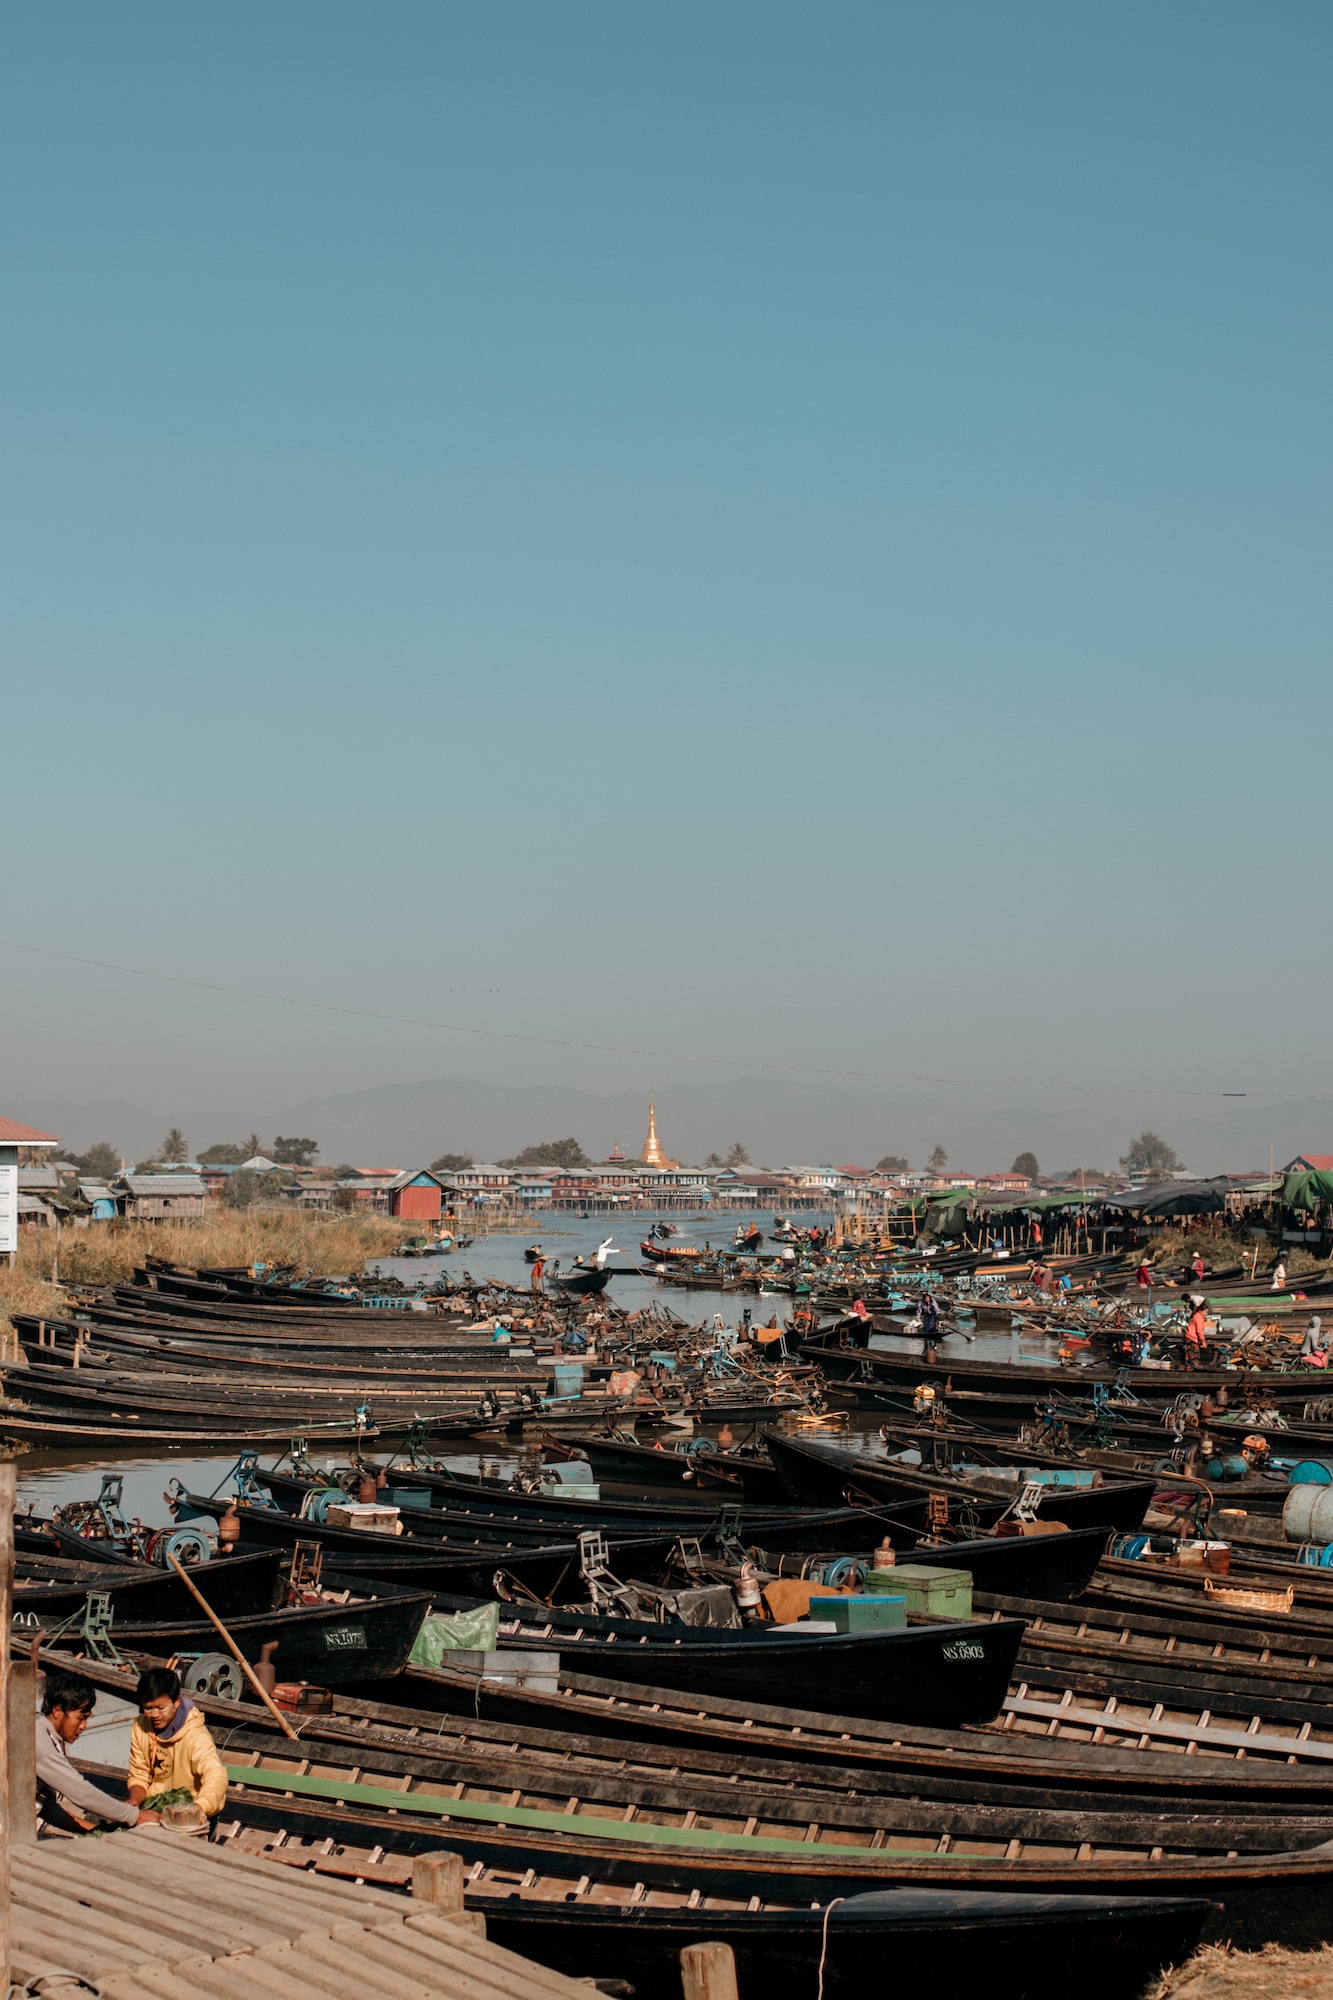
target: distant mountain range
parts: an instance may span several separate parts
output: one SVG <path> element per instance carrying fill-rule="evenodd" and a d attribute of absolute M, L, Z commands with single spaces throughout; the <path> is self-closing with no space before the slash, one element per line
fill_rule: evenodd
<path fill-rule="evenodd" d="M 1136 1132 L 1151 1125 L 1199 1172 L 1266 1167 L 1270 1143 L 1280 1164 L 1300 1150 L 1332 1151 L 1333 1136 L 1299 1107 L 1242 1103 L 1207 1111 L 1144 1098 L 1079 1100 L 1071 1095 L 1033 1101 L 997 1091 L 992 1102 L 960 1087 L 856 1090 L 810 1081 L 743 1075 L 702 1084 L 665 1085 L 655 1092 L 660 1140 L 669 1154 L 694 1164 L 741 1141 L 756 1164 L 874 1164 L 889 1152 L 922 1165 L 935 1142 L 944 1143 L 954 1167 L 976 1173 L 1006 1169 L 1019 1151 L 1032 1149 L 1046 1172 L 1061 1172 L 1075 1164 L 1112 1169 Z M 574 1135 L 593 1158 L 604 1158 L 616 1143 L 632 1158 L 641 1150 L 647 1119 L 647 1093 L 600 1094 L 562 1085 L 506 1085 L 464 1077 L 382 1085 L 281 1106 L 254 1104 L 238 1112 L 154 1107 L 114 1100 L 75 1104 L 47 1098 L 0 1102 L 0 1111 L 55 1134 L 76 1152 L 103 1138 L 132 1159 L 150 1156 L 171 1125 L 180 1125 L 193 1149 L 259 1132 L 269 1143 L 277 1133 L 316 1138 L 324 1164 L 422 1166 L 445 1152 L 467 1153 L 479 1161 L 512 1155 L 531 1144 Z"/>

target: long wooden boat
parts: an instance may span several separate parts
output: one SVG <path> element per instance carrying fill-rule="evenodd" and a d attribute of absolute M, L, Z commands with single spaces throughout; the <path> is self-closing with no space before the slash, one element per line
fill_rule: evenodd
<path fill-rule="evenodd" d="M 52 1412 L 44 1416 L 0 1400 L 0 1436 L 43 1448 L 79 1451 L 94 1457 L 107 1447 L 197 1447 L 206 1452 L 252 1449 L 259 1451 L 276 1450 L 290 1441 L 292 1427 L 218 1427 L 203 1429 L 179 1422 L 162 1427 L 122 1414 L 119 1421 L 97 1421 L 93 1410 L 84 1413 L 81 1422 Z M 362 1429 L 348 1420 L 300 1426 L 311 1445 L 348 1448 L 360 1445 L 368 1438 L 405 1437 L 412 1427 L 407 1420 Z"/>
<path fill-rule="evenodd" d="M 404 1589 L 389 1583 L 326 1571 L 322 1580 L 326 1590 L 352 1593 L 347 1601 L 283 1607 L 229 1618 L 226 1623 L 233 1640 L 251 1664 L 259 1661 L 265 1646 L 274 1645 L 273 1663 L 281 1680 L 308 1680 L 327 1686 L 368 1679 L 386 1679 L 401 1673 L 432 1601 L 429 1593 Z M 218 1651 L 217 1631 L 191 1606 L 192 1615 L 145 1619 L 117 1617 L 111 1632 L 118 1648 L 159 1658 Z M 74 1634 L 66 1643 L 77 1653 L 81 1642 Z"/>
<path fill-rule="evenodd" d="M 377 1857 L 447 1845 L 465 1858 L 472 1907 L 487 1910 L 489 1935 L 501 1936 L 490 1917 L 502 1897 L 511 1917 L 540 1882 L 546 1899 L 563 1894 L 567 1911 L 592 1898 L 593 1883 L 619 1886 L 621 1905 L 639 1936 L 636 1907 L 691 1911 L 695 1938 L 706 1907 L 708 1935 L 715 1936 L 729 1908 L 738 1917 L 783 1901 L 822 1916 L 834 1897 L 875 1896 L 896 1889 L 979 1893 L 996 1899 L 1025 1895 L 1179 1897 L 1210 1905 L 1204 1927 L 1244 1948 L 1272 1940 L 1306 1948 L 1322 1942 L 1333 1857 L 1314 1848 L 1284 1853 L 1276 1863 L 1272 1852 L 1220 1856 L 1187 1852 L 1071 1859 L 988 1858 L 948 1850 L 928 1852 L 820 1841 L 817 1821 L 784 1840 L 723 1829 L 657 1827 L 581 1812 L 542 1811 L 504 1800 L 488 1805 L 432 1795 L 428 1828 L 417 1831 L 407 1818 L 404 1787 L 355 1787 L 346 1780 L 299 1777 L 288 1759 L 269 1774 L 257 1763 L 232 1767 L 226 1826 L 266 1828 L 306 1847 L 294 1860 L 309 1866 L 315 1846 L 357 1843 Z M 1081 1959 L 1060 1972 L 1084 1991 L 1124 1997 L 1125 1986 L 1103 1984 L 1101 1967 Z M 1067 1988 L 1035 1983 L 1031 1962 L 1008 1992 L 1027 1999 Z M 669 1935 L 675 1953 L 688 1926 L 680 1924 Z M 857 1963 L 858 1990 L 865 1991 L 865 1960 Z"/>
<path fill-rule="evenodd" d="M 786 1490 L 771 1463 L 763 1458 L 749 1458 L 713 1449 L 674 1450 L 584 1436 L 573 1449 L 588 1460 L 599 1480 L 608 1478 L 645 1496 L 673 1494 L 683 1488 L 711 1494 L 731 1494 L 751 1505 L 781 1505 L 787 1498 Z"/>
<path fill-rule="evenodd" d="M 928 1566 L 969 1570 L 976 1586 L 1060 1600 L 1077 1595 L 1090 1583 L 1108 1541 L 1103 1529 L 1078 1529 L 1059 1536 L 974 1538 L 956 1530 L 947 1534 L 927 1532 L 925 1501 L 912 1500 L 893 1507 L 858 1507 L 803 1511 L 792 1508 L 718 1512 L 715 1495 L 711 1512 L 688 1515 L 669 1509 L 609 1502 L 572 1503 L 556 1514 L 559 1503 L 537 1500 L 541 1514 L 507 1503 L 533 1500 L 487 1483 L 488 1502 L 456 1506 L 456 1484 L 448 1480 L 430 1484 L 431 1495 L 448 1506 L 405 1516 L 415 1544 L 419 1522 L 453 1542 L 462 1534 L 489 1534 L 507 1545 L 568 1537 L 572 1532 L 596 1526 L 612 1537 L 612 1554 L 618 1556 L 618 1545 L 654 1534 L 696 1536 L 715 1543 L 719 1536 L 754 1553 L 767 1569 L 778 1570 L 787 1558 L 849 1554 L 867 1557 L 872 1547 L 888 1537 L 898 1555 Z M 285 1512 L 294 1516 L 310 1490 L 310 1482 L 271 1472 L 261 1475 Z M 268 1522 L 252 1532 L 270 1539 L 282 1539 L 282 1529 Z M 350 1531 L 335 1531 L 340 1550 L 351 1540 Z M 214 1499 L 207 1508 L 217 1513 L 226 1503 Z"/>
<path fill-rule="evenodd" d="M 1231 1395 L 1248 1380 L 1244 1374 L 1215 1369 L 1147 1369 L 1084 1361 L 1075 1364 L 1013 1363 L 954 1357 L 928 1364 L 920 1356 L 882 1348 L 846 1348 L 818 1338 L 800 1343 L 802 1357 L 822 1368 L 832 1380 L 866 1379 L 866 1370 L 882 1381 L 911 1389 L 925 1379 L 995 1393 L 1026 1393 L 1029 1383 L 1034 1395 L 1053 1392 L 1087 1394 L 1096 1382 L 1109 1388 L 1122 1381 L 1141 1399 L 1169 1402 L 1183 1389 L 1202 1391 L 1226 1387 Z M 1267 1370 L 1261 1376 L 1265 1398 L 1304 1402 L 1312 1393 L 1311 1371 Z"/>
<path fill-rule="evenodd" d="M 290 1553 L 298 1542 L 319 1546 L 327 1560 L 348 1573 L 431 1591 L 492 1598 L 498 1588 L 532 1592 L 542 1601 L 567 1602 L 586 1593 L 579 1574 L 580 1551 L 576 1541 L 545 1545 L 533 1536 L 517 1535 L 511 1543 L 475 1535 L 433 1536 L 413 1530 L 400 1536 L 299 1519 L 283 1512 L 210 1496 L 188 1495 L 185 1502 L 193 1512 L 218 1518 L 234 1503 L 245 1543 Z M 672 1536 L 637 1537 L 608 1543 L 613 1562 L 630 1564 L 645 1581 L 654 1581 L 664 1573 L 676 1538 Z"/>
<path fill-rule="evenodd" d="M 147 1622 L 197 1618 L 197 1608 L 186 1586 L 174 1572 L 147 1565 L 125 1565 L 89 1561 L 81 1565 L 62 1565 L 59 1573 L 43 1576 L 40 1558 L 33 1566 L 37 1573 L 15 1578 L 13 1597 L 14 1613 L 37 1617 L 48 1626 L 83 1609 L 89 1592 L 104 1592 L 110 1596 L 118 1619 Z M 277 1596 L 282 1553 L 279 1549 L 244 1552 L 190 1566 L 190 1580 L 223 1620 L 268 1611 Z"/>
<path fill-rule="evenodd" d="M 840 1634 L 761 1624 L 728 1631 L 516 1604 L 508 1608 L 499 1648 L 554 1651 L 573 1670 L 594 1673 L 610 1671 L 625 1679 L 762 1700 L 777 1695 L 816 1711 L 833 1707 L 840 1713 L 950 1723 L 988 1721 L 1001 1709 L 1024 1629 L 1019 1621 L 914 1622 L 901 1629 Z M 435 1602 L 443 1610 L 473 1610 L 476 1600 L 438 1595 Z"/>
<path fill-rule="evenodd" d="M 825 1441 L 768 1431 L 763 1439 L 793 1501 L 806 1505 L 831 1504 L 858 1494 L 885 1501 L 917 1495 L 940 1495 L 958 1506 L 969 1505 L 980 1523 L 991 1526 L 1009 1511 L 1021 1490 L 1013 1481 L 1009 1497 L 999 1494 L 979 1476 L 951 1476 L 856 1452 Z M 1045 1488 L 1037 1504 L 1038 1518 L 1063 1521 L 1069 1528 L 1098 1527 L 1110 1532 L 1130 1532 L 1140 1527 L 1158 1482 L 1153 1478 L 1111 1481 L 1087 1488 Z"/>
<path fill-rule="evenodd" d="M 749 1784 L 825 1788 L 841 1795 L 1030 1809 L 1157 1816 L 1180 1812 L 1234 1819 L 1285 1815 L 1326 1820 L 1333 1804 L 1333 1746 L 1327 1737 L 1232 1732 L 1245 1751 L 1225 1748 L 1222 1729 L 1210 1721 L 1200 1726 L 1201 1754 L 1182 1757 L 1180 1743 L 1125 1703 L 1122 1723 L 1110 1717 L 1097 1743 L 1026 1724 L 1018 1695 L 1007 1696 L 1004 1723 L 952 1729 L 824 1715 L 718 1697 L 707 1697 L 565 1673 L 555 1687 L 541 1669 L 548 1656 L 536 1654 L 507 1681 L 491 1670 L 409 1668 L 392 1684 L 335 1688 L 327 1727 L 359 1732 L 401 1731 L 415 1751 L 483 1746 L 546 1750 L 607 1763 L 621 1775 L 631 1765 L 672 1775 L 701 1770 Z M 122 1693 L 127 1672 L 90 1663 L 86 1671 L 103 1686 Z"/>
<path fill-rule="evenodd" d="M 598 1295 L 605 1291 L 609 1284 L 613 1273 L 606 1269 L 593 1266 L 571 1268 L 569 1271 L 552 1273 L 550 1282 L 572 1297 L 580 1298 Z"/>
<path fill-rule="evenodd" d="M 715 1494 L 668 1504 L 610 1496 L 594 1504 L 525 1493 L 500 1480 L 487 1480 L 394 1464 L 387 1473 L 390 1486 L 426 1490 L 432 1498 L 431 1512 L 443 1517 L 448 1528 L 481 1534 L 493 1526 L 499 1539 L 520 1538 L 522 1531 L 539 1540 L 563 1539 L 592 1524 L 618 1534 L 695 1533 L 724 1521 L 745 1541 L 762 1531 L 769 1546 L 815 1552 L 835 1545 L 845 1533 L 860 1538 L 873 1529 L 914 1531 L 923 1528 L 927 1515 L 926 1502 L 910 1498 L 889 1507 L 799 1510 L 792 1507 L 727 1509 L 726 1496 Z M 284 1510 L 297 1513 L 313 1482 L 273 1469 L 258 1476 Z"/>
<path fill-rule="evenodd" d="M 866 1992 L 890 1956 L 896 1976 L 916 1986 L 957 1993 L 982 1988 L 996 2000 L 1061 2000 L 1074 1984 L 1092 2000 L 1117 2000 L 1190 1954 L 1209 1910 L 1201 1898 L 1060 1897 L 893 1888 L 836 1899 L 797 1900 L 785 1883 L 777 1894 L 755 1893 L 741 1906 L 733 1880 L 696 1865 L 689 1881 L 628 1882 L 593 1865 L 578 1873 L 476 1860 L 467 1874 L 466 1907 L 485 1915 L 490 1939 L 573 1976 L 616 1981 L 631 1962 L 641 2000 L 677 2000 L 681 1946 L 696 1940 L 700 1927 L 731 1947 L 745 1992 L 774 1981 L 821 1985 L 831 2000 L 853 2000 Z M 261 1824 L 248 1812 L 226 1822 L 221 1839 L 270 1860 L 362 1882 L 405 1887 L 411 1880 L 411 1860 L 365 1838 L 353 1844 L 344 1825 L 325 1837 L 322 1818 L 299 1809 L 281 1825 Z"/>

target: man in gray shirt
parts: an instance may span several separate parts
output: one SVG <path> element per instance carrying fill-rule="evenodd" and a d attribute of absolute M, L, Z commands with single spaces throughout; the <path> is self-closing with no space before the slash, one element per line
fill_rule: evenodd
<path fill-rule="evenodd" d="M 69 1762 L 68 1752 L 86 1728 L 96 1702 L 96 1689 L 82 1674 L 47 1672 L 41 1713 L 36 1719 L 36 1772 L 39 1807 L 45 1824 L 66 1831 L 89 1831 L 97 1821 L 127 1826 L 156 1821 L 160 1816 L 101 1790 Z"/>

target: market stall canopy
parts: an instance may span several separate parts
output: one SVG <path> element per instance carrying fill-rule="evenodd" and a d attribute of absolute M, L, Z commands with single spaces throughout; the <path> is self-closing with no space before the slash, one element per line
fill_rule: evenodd
<path fill-rule="evenodd" d="M 921 1231 L 925 1237 L 954 1235 L 962 1233 L 976 1199 L 975 1189 L 963 1188 L 931 1200 Z"/>
<path fill-rule="evenodd" d="M 1232 1182 L 1225 1176 L 1189 1182 L 1169 1181 L 1146 1187 L 1138 1191 L 1112 1195 L 1105 1198 L 1104 1206 L 1156 1217 L 1195 1215 L 1222 1212 Z"/>
<path fill-rule="evenodd" d="M 1283 1184 L 1281 1200 L 1286 1207 L 1313 1212 L 1326 1203 L 1333 1203 L 1333 1171 L 1307 1170 L 1286 1174 Z"/>

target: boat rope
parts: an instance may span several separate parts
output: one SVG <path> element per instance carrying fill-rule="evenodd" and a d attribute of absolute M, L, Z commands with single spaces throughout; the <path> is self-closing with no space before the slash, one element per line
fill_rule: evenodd
<path fill-rule="evenodd" d="M 824 1976 L 829 1922 L 833 1909 L 847 1899 L 837 1896 L 825 1907 L 821 1932 L 821 1949 L 818 1970 L 817 2000 L 823 2000 L 824 1986 Z"/>

